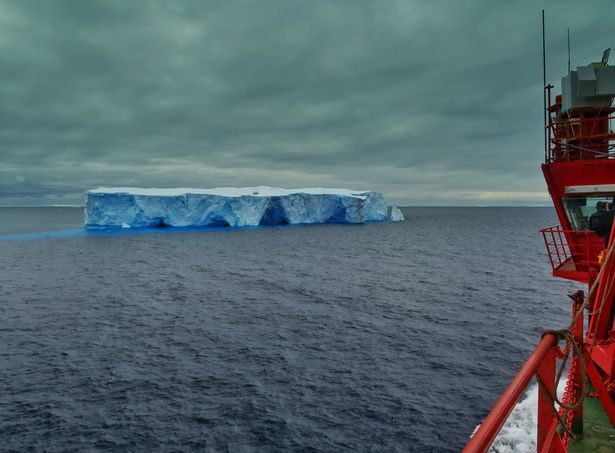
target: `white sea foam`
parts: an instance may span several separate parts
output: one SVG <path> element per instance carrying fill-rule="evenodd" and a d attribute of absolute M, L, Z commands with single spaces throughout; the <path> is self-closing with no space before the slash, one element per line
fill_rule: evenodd
<path fill-rule="evenodd" d="M 538 384 L 534 383 L 528 387 L 522 400 L 518 402 L 489 450 L 490 453 L 536 453 L 537 424 Z M 562 397 L 565 386 L 566 379 L 562 378 L 558 390 L 558 396 Z M 479 424 L 474 432 L 481 426 Z"/>
<path fill-rule="evenodd" d="M 527 389 L 523 399 L 516 406 L 491 447 L 490 452 L 497 453 L 517 453 L 536 452 L 537 419 L 538 385 L 533 384 Z"/>

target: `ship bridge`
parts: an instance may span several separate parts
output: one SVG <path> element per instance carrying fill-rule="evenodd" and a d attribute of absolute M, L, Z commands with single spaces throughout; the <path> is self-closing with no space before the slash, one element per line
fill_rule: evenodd
<path fill-rule="evenodd" d="M 587 283 L 588 291 L 578 290 L 568 294 L 572 302 L 570 323 L 565 328 L 545 331 L 538 345 L 465 447 L 464 453 L 487 452 L 496 436 L 529 383 L 535 376 L 538 382 L 536 452 L 555 453 L 589 451 L 615 451 L 615 227 L 615 135 L 614 130 L 615 67 L 607 66 L 609 53 L 607 48 L 600 63 L 594 63 L 571 70 L 562 80 L 562 93 L 551 102 L 551 85 L 546 83 L 546 68 L 544 74 L 545 100 L 545 162 L 541 167 L 561 225 L 542 230 L 555 276 Z M 564 378 L 566 382 L 562 397 L 558 396 L 558 388 Z M 543 57 L 545 51 L 543 10 Z"/>
<path fill-rule="evenodd" d="M 596 276 L 604 255 L 605 238 L 599 236 L 590 224 L 590 220 L 603 206 L 609 210 L 615 208 L 615 111 L 613 104 L 615 93 L 615 66 L 607 66 L 610 49 L 606 49 L 601 62 L 578 67 L 562 78 L 562 94 L 556 96 L 555 101 L 551 102 L 551 85 L 547 86 L 546 96 L 548 104 L 545 131 L 545 162 L 542 169 L 561 224 L 542 230 L 554 276 L 586 283 L 592 281 Z"/>

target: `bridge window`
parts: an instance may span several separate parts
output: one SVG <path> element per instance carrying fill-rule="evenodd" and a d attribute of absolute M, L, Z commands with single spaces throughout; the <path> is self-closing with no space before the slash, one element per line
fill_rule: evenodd
<path fill-rule="evenodd" d="M 572 229 L 577 230 L 587 230 L 589 227 L 589 217 L 597 211 L 596 204 L 600 202 L 608 203 L 610 205 L 615 205 L 615 195 L 611 194 L 592 194 L 590 195 L 586 195 L 564 196 L 562 199 L 565 210 Z"/>

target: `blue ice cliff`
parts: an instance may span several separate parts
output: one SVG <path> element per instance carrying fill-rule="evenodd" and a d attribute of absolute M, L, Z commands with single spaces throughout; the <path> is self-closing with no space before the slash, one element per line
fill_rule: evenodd
<path fill-rule="evenodd" d="M 387 220 L 387 206 L 382 195 L 378 192 L 315 188 L 297 189 L 284 189 L 261 186 L 245 188 L 177 189 L 101 188 L 86 192 L 85 224 L 86 228 L 109 227 L 143 227 L 166 226 L 183 227 L 206 226 L 243 226 L 330 223 L 360 223 Z"/>

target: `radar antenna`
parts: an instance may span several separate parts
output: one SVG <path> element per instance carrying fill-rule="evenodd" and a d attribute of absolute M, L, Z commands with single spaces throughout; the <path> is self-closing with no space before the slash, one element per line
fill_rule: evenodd
<path fill-rule="evenodd" d="M 601 64 L 605 66 L 608 64 L 608 60 L 610 55 L 611 48 L 607 48 L 603 53 Z"/>

